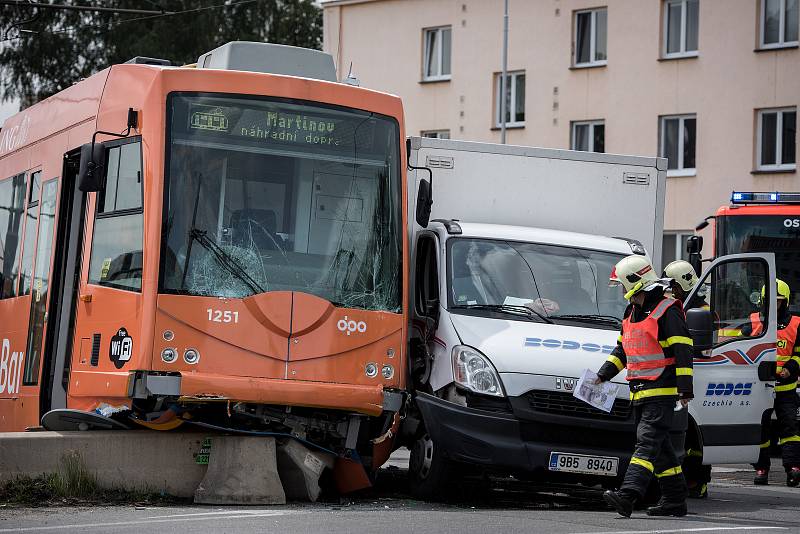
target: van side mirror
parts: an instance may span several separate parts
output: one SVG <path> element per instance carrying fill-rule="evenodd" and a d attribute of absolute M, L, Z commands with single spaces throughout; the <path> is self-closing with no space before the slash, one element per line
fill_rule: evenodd
<path fill-rule="evenodd" d="M 426 228 L 428 227 L 433 202 L 431 185 L 429 181 L 422 179 L 419 183 L 417 195 L 416 213 L 415 217 L 417 222 L 421 227 Z"/>
<path fill-rule="evenodd" d="M 88 143 L 81 146 L 81 151 L 78 178 L 79 189 L 84 192 L 94 192 L 101 191 L 105 185 L 105 162 L 106 148 L 103 143 Z"/>
<path fill-rule="evenodd" d="M 697 276 L 702 275 L 702 257 L 701 253 L 703 246 L 703 236 L 693 235 L 688 238 L 686 247 L 688 255 L 688 261 L 694 269 Z"/>
<path fill-rule="evenodd" d="M 686 321 L 693 343 L 695 354 L 711 349 L 713 345 L 714 322 L 712 314 L 710 310 L 705 308 L 693 308 L 686 311 Z"/>

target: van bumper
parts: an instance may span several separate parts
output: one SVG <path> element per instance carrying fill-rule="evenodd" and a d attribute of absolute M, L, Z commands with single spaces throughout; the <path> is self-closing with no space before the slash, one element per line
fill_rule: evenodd
<path fill-rule="evenodd" d="M 614 476 L 589 475 L 548 471 L 550 452 L 559 452 L 619 458 L 617 477 L 623 476 L 634 447 L 635 433 L 632 425 L 620 432 L 624 446 L 609 446 L 602 436 L 602 428 L 587 429 L 585 421 L 565 421 L 561 417 L 552 424 L 545 419 L 538 421 L 518 418 L 514 413 L 498 413 L 471 408 L 446 401 L 428 394 L 416 393 L 416 403 L 422 413 L 427 429 L 434 443 L 442 448 L 448 458 L 457 461 L 486 467 L 492 470 L 510 473 L 535 473 L 537 477 L 565 481 L 590 478 L 611 483 L 615 481 Z M 577 438 L 580 433 L 585 438 L 587 433 L 597 434 L 593 444 Z M 597 427 L 597 421 L 587 426 Z M 561 427 L 561 431 L 555 431 L 556 427 Z"/>

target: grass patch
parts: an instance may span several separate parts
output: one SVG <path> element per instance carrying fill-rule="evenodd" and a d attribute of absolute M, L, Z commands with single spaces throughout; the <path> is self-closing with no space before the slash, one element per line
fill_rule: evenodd
<path fill-rule="evenodd" d="M 39 506 L 86 504 L 98 505 L 131 504 L 158 505 L 184 503 L 189 500 L 149 491 L 135 491 L 100 487 L 95 476 L 87 470 L 80 454 L 76 451 L 68 451 L 62 456 L 59 472 L 31 477 L 24 476 L 15 478 L 0 484 L 0 505 Z"/>

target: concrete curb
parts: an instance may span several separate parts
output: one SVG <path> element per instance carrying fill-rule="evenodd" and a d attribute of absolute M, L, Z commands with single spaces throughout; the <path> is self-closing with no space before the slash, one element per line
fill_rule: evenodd
<path fill-rule="evenodd" d="M 106 431 L 84 432 L 74 431 L 52 432 L 24 432 L 0 433 L 0 473 L 5 480 L 19 476 L 36 476 L 46 473 L 55 473 L 61 470 L 61 457 L 74 450 L 82 459 L 89 473 L 95 476 L 100 487 L 163 493 L 179 497 L 192 497 L 206 472 L 206 466 L 196 464 L 195 458 L 201 447 L 205 434 L 138 430 L 134 431 Z M 221 438 L 215 437 L 215 444 Z"/>

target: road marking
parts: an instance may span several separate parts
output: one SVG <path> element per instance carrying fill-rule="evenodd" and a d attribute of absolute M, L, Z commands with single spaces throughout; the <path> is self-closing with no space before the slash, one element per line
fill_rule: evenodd
<path fill-rule="evenodd" d="M 572 533 L 575 534 L 670 534 L 681 533 L 704 532 L 730 531 L 763 530 L 788 530 L 788 527 L 766 526 L 738 526 L 728 527 L 720 526 L 718 527 L 705 527 L 678 529 L 656 530 L 645 530 L 635 531 L 631 530 L 625 531 L 613 531 L 609 532 L 603 531 L 595 531 L 583 533 Z"/>
<path fill-rule="evenodd" d="M 263 511 L 259 512 L 237 511 L 234 513 L 223 513 L 215 515 L 209 515 L 209 513 L 193 514 L 189 514 L 164 518 L 158 517 L 159 516 L 137 520 L 114 522 L 46 526 L 13 528 L 7 529 L 0 529 L 0 532 L 24 532 L 95 528 L 100 528 L 144 525 L 162 523 L 197 521 L 206 521 L 222 519 L 244 519 L 264 517 L 271 517 L 291 514 L 292 512 L 286 511 Z"/>
<path fill-rule="evenodd" d="M 236 510 L 190 513 L 161 515 L 157 516 L 153 516 L 141 519 L 162 519 L 169 518 L 211 516 L 234 515 L 243 515 L 287 513 L 292 513 L 287 510 L 269 510 L 265 509 L 259 510 L 249 510 L 238 509 Z M 159 508 L 149 508 L 150 511 L 157 511 Z"/>

